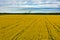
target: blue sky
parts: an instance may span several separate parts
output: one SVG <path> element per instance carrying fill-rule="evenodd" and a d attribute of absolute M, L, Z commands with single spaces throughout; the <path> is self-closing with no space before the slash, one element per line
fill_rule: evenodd
<path fill-rule="evenodd" d="M 60 0 L 0 0 L 0 12 L 10 12 L 13 13 L 15 11 L 20 13 L 21 12 L 24 11 L 24 10 L 27 11 L 27 10 L 31 10 L 32 9 L 32 11 L 35 11 L 36 10 L 36 11 L 41 11 L 41 12 L 44 11 L 45 12 L 46 11 L 46 12 L 49 12 L 50 11 L 50 12 L 54 12 L 55 11 L 56 12 L 57 11 L 57 12 L 60 11 Z M 46 8 L 51 8 L 51 9 L 46 9 Z M 44 10 L 43 8 L 45 8 Z M 57 10 L 56 8 L 58 8 Z M 21 11 L 19 12 L 19 11 Z M 54 9 L 55 8 L 55 9 Z M 25 9 L 26 9 L 26 10 Z M 37 10 L 36 9 L 37 9 Z"/>

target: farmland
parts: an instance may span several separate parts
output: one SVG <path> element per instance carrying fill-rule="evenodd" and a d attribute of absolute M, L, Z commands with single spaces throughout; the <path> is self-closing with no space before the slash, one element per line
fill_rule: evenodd
<path fill-rule="evenodd" d="M 0 15 L 0 40 L 60 40 L 60 15 Z"/>

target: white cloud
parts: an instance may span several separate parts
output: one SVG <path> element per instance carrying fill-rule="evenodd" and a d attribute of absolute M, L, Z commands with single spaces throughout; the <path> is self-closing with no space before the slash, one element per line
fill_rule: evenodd
<path fill-rule="evenodd" d="M 5 11 L 8 11 L 9 10 L 11 12 L 12 9 L 13 8 L 14 11 L 14 8 L 21 8 L 22 9 L 22 8 L 60 8 L 60 1 L 57 1 L 57 0 L 0 0 L 0 12 L 3 12 L 3 11 L 5 12 Z M 37 5 L 34 5 L 34 4 L 37 4 Z M 22 4 L 24 4 L 23 6 Z M 16 11 L 17 9 L 15 9 Z M 13 8 L 13 7 L 15 7 Z"/>

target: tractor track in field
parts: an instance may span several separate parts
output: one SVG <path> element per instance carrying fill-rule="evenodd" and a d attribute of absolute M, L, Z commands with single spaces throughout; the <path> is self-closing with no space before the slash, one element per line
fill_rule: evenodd
<path fill-rule="evenodd" d="M 16 23 L 8 25 L 4 27 L 0 28 L 0 30 L 5 30 L 8 29 L 6 30 L 14 28 L 16 26 L 21 22 L 19 21 L 16 22 Z"/>
<path fill-rule="evenodd" d="M 60 30 L 59 29 L 57 29 L 58 26 L 53 23 L 51 23 L 47 17 L 44 18 L 47 20 L 45 22 L 46 23 L 46 28 L 47 28 L 48 32 L 52 40 L 57 40 L 57 38 L 58 38 L 58 40 L 60 40 L 60 38 L 59 39 L 60 35 L 58 34 L 58 32 L 60 33 L 60 32 L 59 32 Z M 56 37 L 55 35 L 52 35 L 52 32 L 57 31 L 55 32 L 57 36 L 58 35 L 59 37 Z M 53 29 L 51 29 L 49 30 L 49 25 L 51 25 L 50 28 L 52 27 Z M 54 29 L 54 31 L 50 31 Z M 48 25 L 48 24 L 50 24 Z M 54 33 L 53 34 L 54 34 Z"/>
<path fill-rule="evenodd" d="M 51 40 L 54 40 L 53 36 L 52 36 L 50 31 L 48 27 L 48 23 L 49 23 L 48 20 L 45 21 L 46 27 L 47 28 L 47 31 L 51 39 Z M 48 23 L 47 22 L 48 22 Z"/>
<path fill-rule="evenodd" d="M 12 40 L 16 39 L 14 40 L 17 40 L 18 36 L 20 38 L 21 35 L 27 30 L 32 26 L 30 25 L 33 25 L 38 21 L 37 18 L 35 20 L 31 22 L 32 23 L 27 26 L 25 26 L 27 27 L 15 35 L 12 39 Z M 16 37 L 16 38 L 15 39 L 15 37 Z"/>
<path fill-rule="evenodd" d="M 60 32 L 60 26 L 54 23 L 52 23 L 47 19 L 49 21 L 45 21 L 48 22 L 52 25 L 54 29 L 56 29 L 57 32 Z"/>
<path fill-rule="evenodd" d="M 16 24 L 17 26 L 17 21 L 16 23 L 9 25 L 8 25 L 4 27 L 0 28 L 0 30 L 7 29 L 11 29 L 11 28 L 15 27 Z M 14 27 L 12 27 L 12 26 L 13 26 Z"/>

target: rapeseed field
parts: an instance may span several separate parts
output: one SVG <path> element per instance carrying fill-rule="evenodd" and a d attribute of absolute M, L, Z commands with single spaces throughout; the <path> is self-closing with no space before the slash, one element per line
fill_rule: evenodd
<path fill-rule="evenodd" d="M 0 40 L 60 40 L 60 15 L 0 15 Z"/>

